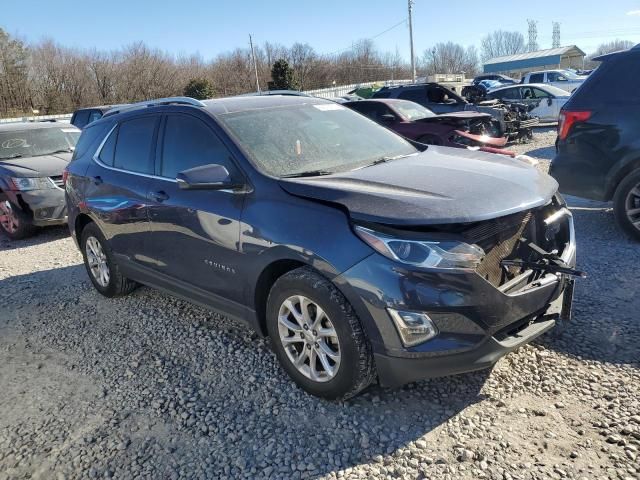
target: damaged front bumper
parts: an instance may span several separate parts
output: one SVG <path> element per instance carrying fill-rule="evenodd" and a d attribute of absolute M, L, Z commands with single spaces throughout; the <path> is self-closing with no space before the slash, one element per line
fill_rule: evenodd
<path fill-rule="evenodd" d="M 570 315 L 574 281 L 572 276 L 552 272 L 536 274 L 524 272 L 499 285 L 475 271 L 434 271 L 410 269 L 376 254 L 369 257 L 345 272 L 335 280 L 358 313 L 372 345 L 380 384 L 384 386 L 396 386 L 426 378 L 462 373 L 489 367 L 506 354 L 531 341 L 554 326 L 559 319 L 568 319 Z M 439 333 L 433 338 L 413 347 L 405 347 L 388 313 L 389 309 L 424 313 L 432 322 Z M 567 269 L 575 267 L 575 238 L 571 213 L 562 217 L 569 238 L 560 258 Z"/>
<path fill-rule="evenodd" d="M 33 225 L 43 227 L 41 226 L 62 225 L 67 223 L 67 210 L 65 200 L 64 190 L 59 187 L 43 190 L 15 191 L 9 191 L 5 192 L 7 199 L 15 205 L 19 206 L 21 209 L 32 216 Z"/>

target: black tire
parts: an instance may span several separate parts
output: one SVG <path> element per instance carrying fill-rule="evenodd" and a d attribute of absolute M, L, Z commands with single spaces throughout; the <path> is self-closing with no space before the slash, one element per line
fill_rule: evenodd
<path fill-rule="evenodd" d="M 273 348 L 282 367 L 295 382 L 299 386 L 311 395 L 333 400 L 344 400 L 354 396 L 363 390 L 375 379 L 376 375 L 372 352 L 360 322 L 353 309 L 346 299 L 333 284 L 309 267 L 303 267 L 287 273 L 278 279 L 273 286 L 268 297 L 266 315 L 267 327 Z M 278 328 L 278 318 L 280 307 L 286 299 L 296 295 L 303 295 L 320 306 L 330 318 L 338 338 L 341 356 L 340 365 L 334 377 L 324 382 L 314 381 L 300 372 L 289 358 L 281 341 Z"/>
<path fill-rule="evenodd" d="M 115 262 L 113 254 L 103 234 L 95 223 L 89 223 L 82 231 L 80 245 L 87 273 L 92 283 L 98 292 L 107 297 L 114 297 L 126 295 L 132 292 L 139 284 L 123 276 L 117 263 Z M 105 285 L 101 285 L 92 272 L 89 263 L 87 251 L 87 241 L 92 238 L 98 241 L 106 258 L 106 262 L 109 272 L 109 281 Z"/>
<path fill-rule="evenodd" d="M 35 234 L 37 227 L 34 226 L 32 217 L 18 206 L 12 203 L 7 200 L 3 200 L 3 205 L 0 205 L 0 214 L 3 218 L 0 221 L 0 229 L 6 236 L 12 240 L 19 240 L 27 238 Z M 7 222 L 11 222 L 11 227 Z"/>
<path fill-rule="evenodd" d="M 434 135 L 426 134 L 428 135 L 424 135 L 417 139 L 417 142 L 422 143 L 428 145 L 442 146 L 443 145 L 443 141 L 438 137 Z"/>
<path fill-rule="evenodd" d="M 616 190 L 614 196 L 614 211 L 616 220 L 623 231 L 635 240 L 640 241 L 640 214 L 634 214 L 630 219 L 628 211 L 640 208 L 640 195 L 636 195 L 631 192 L 640 192 L 640 170 L 635 170 L 628 175 L 621 181 Z"/>

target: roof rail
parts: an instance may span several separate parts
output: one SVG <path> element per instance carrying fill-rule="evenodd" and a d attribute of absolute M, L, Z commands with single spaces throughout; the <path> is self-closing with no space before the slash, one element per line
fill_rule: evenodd
<path fill-rule="evenodd" d="M 189 97 L 180 96 L 182 97 L 169 97 L 156 99 L 123 105 L 108 110 L 103 116 L 104 117 L 116 114 L 122 112 L 142 108 L 146 108 L 156 106 L 174 104 L 181 104 L 202 107 L 206 106 L 202 101 Z"/>

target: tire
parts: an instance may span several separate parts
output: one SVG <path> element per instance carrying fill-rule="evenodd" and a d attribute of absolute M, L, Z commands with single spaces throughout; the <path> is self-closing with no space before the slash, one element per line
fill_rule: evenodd
<path fill-rule="evenodd" d="M 139 284 L 123 276 L 118 265 L 115 261 L 113 255 L 107 241 L 102 233 L 95 223 L 89 223 L 82 231 L 80 244 L 85 266 L 90 279 L 97 291 L 106 297 L 114 297 L 126 295 L 132 292 Z M 101 275 L 105 267 L 107 270 L 107 276 Z M 97 272 L 92 266 L 97 266 Z M 91 254 L 92 260 L 88 259 Z"/>
<path fill-rule="evenodd" d="M 360 323 L 353 309 L 346 299 L 333 284 L 309 267 L 303 267 L 285 274 L 274 283 L 268 298 L 266 315 L 267 327 L 273 348 L 282 367 L 298 386 L 312 395 L 332 400 L 345 400 L 356 395 L 368 386 L 375 378 L 375 368 L 371 348 Z M 301 296 L 305 301 L 307 319 L 302 316 L 302 302 L 296 304 Z M 301 358 L 306 351 L 306 356 L 299 367 L 293 364 L 295 357 Z M 295 308 L 298 321 L 286 304 Z M 311 366 L 313 357 L 316 373 L 314 378 Z M 325 366 L 327 362 L 333 369 L 333 376 Z M 280 321 L 280 314 L 287 319 L 288 323 Z M 327 348 L 331 349 L 333 357 L 325 353 Z M 318 315 L 320 308 L 326 315 Z M 287 342 L 283 336 L 292 340 Z M 305 330 L 305 323 L 310 327 Z"/>
<path fill-rule="evenodd" d="M 32 217 L 14 204 L 7 200 L 3 200 L 0 204 L 0 230 L 8 237 L 13 240 L 19 240 L 27 238 L 31 236 L 36 232 L 36 228 L 33 224 Z"/>
<path fill-rule="evenodd" d="M 640 241 L 640 170 L 635 170 L 625 177 L 618 186 L 614 195 L 614 211 L 617 222 L 623 231 L 635 240 Z"/>
<path fill-rule="evenodd" d="M 430 135 L 428 134 L 422 136 L 417 139 L 417 142 L 422 143 L 428 145 L 442 146 L 443 144 L 442 140 L 438 137 L 434 135 Z"/>

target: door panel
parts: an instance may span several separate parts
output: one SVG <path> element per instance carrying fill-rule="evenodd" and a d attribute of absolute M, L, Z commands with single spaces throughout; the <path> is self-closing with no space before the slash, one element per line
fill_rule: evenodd
<path fill-rule="evenodd" d="M 157 172 L 166 179 L 153 179 L 148 189 L 149 215 L 151 226 L 151 234 L 149 246 L 149 259 L 154 269 L 174 279 L 183 281 L 217 295 L 237 301 L 241 300 L 242 289 L 237 286 L 242 277 L 239 250 L 240 222 L 244 195 L 230 191 L 181 189 L 174 179 L 179 171 L 207 164 L 222 164 L 234 175 L 238 174 L 226 148 L 204 120 L 185 114 L 172 114 L 165 117 Z"/>

